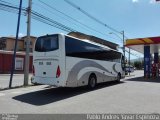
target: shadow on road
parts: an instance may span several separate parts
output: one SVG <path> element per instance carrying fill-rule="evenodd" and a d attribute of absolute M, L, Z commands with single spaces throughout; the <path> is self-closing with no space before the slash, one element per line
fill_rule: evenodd
<path fill-rule="evenodd" d="M 114 85 L 115 85 L 119 84 L 115 82 L 106 82 L 108 83 L 98 84 L 97 86 L 94 90 L 90 90 L 86 87 L 70 88 L 50 88 L 38 91 L 28 93 L 20 95 L 13 97 L 13 99 L 23 102 L 34 105 L 37 105 L 38 106 L 47 104 L 55 102 L 62 100 L 79 95 L 84 93 L 91 92 L 95 90 L 101 89 L 105 87 L 110 87 Z M 125 82 L 123 82 L 118 83 L 121 84 Z"/>
<path fill-rule="evenodd" d="M 129 81 L 142 82 L 151 82 L 160 83 L 160 78 L 147 78 L 149 79 L 142 77 L 135 77 L 137 78 L 133 78 L 125 80 L 123 81 Z"/>

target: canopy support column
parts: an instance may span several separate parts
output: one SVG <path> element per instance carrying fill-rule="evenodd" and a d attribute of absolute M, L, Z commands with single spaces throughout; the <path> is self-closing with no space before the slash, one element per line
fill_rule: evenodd
<path fill-rule="evenodd" d="M 149 78 L 150 78 L 150 46 L 144 46 L 144 77 Z"/>

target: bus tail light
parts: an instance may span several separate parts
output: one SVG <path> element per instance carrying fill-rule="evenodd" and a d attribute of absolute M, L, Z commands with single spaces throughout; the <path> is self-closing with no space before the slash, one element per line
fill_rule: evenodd
<path fill-rule="evenodd" d="M 56 78 L 60 77 L 61 72 L 60 69 L 59 65 L 58 65 L 56 74 Z"/>
<path fill-rule="evenodd" d="M 35 76 L 35 69 L 33 65 L 32 70 L 33 76 Z"/>

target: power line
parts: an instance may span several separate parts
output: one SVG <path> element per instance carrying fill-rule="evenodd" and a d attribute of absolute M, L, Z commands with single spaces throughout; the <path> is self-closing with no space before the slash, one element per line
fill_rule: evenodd
<path fill-rule="evenodd" d="M 57 28 L 64 30 L 68 32 L 72 32 L 77 30 L 71 29 L 73 28 L 67 27 L 67 26 L 60 23 L 54 20 L 52 20 L 52 19 L 45 16 L 37 12 L 33 11 L 32 10 L 32 15 L 34 15 L 49 22 L 53 24 L 52 25 L 56 27 Z"/>
<path fill-rule="evenodd" d="M 66 26 L 67 25 L 64 25 L 56 21 L 41 14 L 32 10 L 32 14 L 31 14 L 33 19 L 34 19 L 45 24 L 49 25 L 53 27 L 55 27 L 64 31 L 69 32 L 77 32 L 77 31 L 71 28 Z M 9 5 L 9 3 L 7 3 L 7 4 L 1 1 L 0 4 L 0 10 L 1 10 L 14 13 L 18 13 L 18 7 L 17 7 L 13 5 Z M 22 15 L 26 16 L 26 10 L 27 10 L 26 8 L 22 8 Z M 116 39 L 112 37 L 114 40 Z M 105 33 L 104 35 L 106 35 Z"/>
<path fill-rule="evenodd" d="M 48 4 L 40 0 L 38 1 L 40 2 L 46 6 L 60 13 L 66 17 L 69 18 L 74 21 L 88 28 L 93 30 L 93 28 L 91 28 L 84 24 L 80 22 L 72 17 L 68 15 L 63 12 L 62 12 L 59 10 Z"/>
<path fill-rule="evenodd" d="M 70 16 L 59 10 L 48 4 L 41 0 L 39 0 L 39 2 L 52 9 L 58 12 L 68 18 L 72 20 L 77 23 L 78 23 L 83 26 L 90 30 L 91 30 L 100 34 L 103 35 L 107 36 L 111 38 L 116 39 L 112 37 L 107 35 L 107 34 L 101 32 L 83 23 L 82 23 L 76 19 Z"/>
<path fill-rule="evenodd" d="M 82 9 L 78 6 L 72 2 L 68 0 L 64 0 L 64 1 L 73 7 L 80 11 L 87 16 L 98 23 L 104 26 L 117 33 L 121 33 L 120 34 L 122 33 L 120 32 L 119 31 L 115 29 L 103 22 L 93 16 L 85 11 L 85 10 Z"/>
<path fill-rule="evenodd" d="M 80 27 L 82 26 L 77 25 L 77 24 L 72 22 L 71 20 L 67 19 L 66 18 L 61 16 L 58 14 L 56 14 L 52 11 L 39 4 L 35 3 L 34 4 L 40 8 L 42 8 L 51 13 L 52 14 L 53 14 L 57 17 L 58 15 L 58 17 L 71 23 L 78 27 Z M 91 32 L 90 30 L 85 28 L 86 27 L 82 27 L 84 29 Z"/>
<path fill-rule="evenodd" d="M 6 3 L 7 4 L 12 5 L 14 4 L 1 0 L 0 1 L 1 2 Z"/>
<path fill-rule="evenodd" d="M 71 32 L 75 31 L 75 32 L 77 31 L 69 27 L 67 27 L 67 26 L 62 24 L 47 17 L 39 13 L 32 10 L 32 15 L 33 19 L 34 19 L 49 25 L 53 27 L 55 27 L 62 30 L 69 32 Z M 6 11 L 16 13 L 18 13 L 18 7 L 11 5 L 9 5 L 1 1 L 0 5 L 0 9 Z M 24 12 L 21 14 L 26 15 L 26 9 L 22 8 L 22 12 Z"/>
<path fill-rule="evenodd" d="M 45 16 L 44 16 L 37 12 L 33 11 L 32 10 L 32 15 L 44 20 L 49 21 L 47 22 L 52 23 L 52 27 L 54 23 L 54 26 L 60 29 L 64 30 L 68 32 L 77 31 L 73 29 L 66 26 L 51 19 Z"/>

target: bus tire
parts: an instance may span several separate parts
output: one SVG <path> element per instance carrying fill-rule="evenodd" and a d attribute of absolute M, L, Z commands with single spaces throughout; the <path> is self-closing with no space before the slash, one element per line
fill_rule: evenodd
<path fill-rule="evenodd" d="M 94 89 L 95 88 L 97 83 L 97 79 L 95 74 L 91 74 L 89 77 L 88 82 L 88 86 L 90 89 Z"/>
<path fill-rule="evenodd" d="M 121 74 L 119 73 L 118 73 L 116 82 L 118 82 L 119 83 L 121 78 Z"/>

